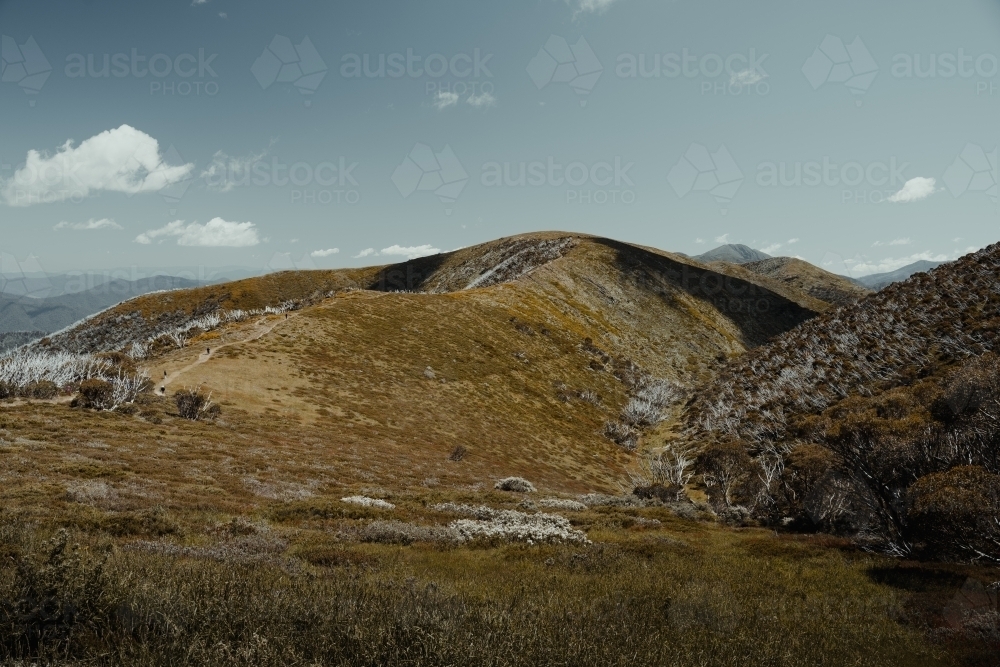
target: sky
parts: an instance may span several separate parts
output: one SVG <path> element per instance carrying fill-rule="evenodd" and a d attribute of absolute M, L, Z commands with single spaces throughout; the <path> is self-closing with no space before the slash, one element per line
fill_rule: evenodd
<path fill-rule="evenodd" d="M 1000 240 L 997 151 L 1000 140 L 1000 2 L 993 0 L 930 1 L 688 0 L 409 0 L 342 2 L 312 0 L 0 1 L 1 68 L 0 89 L 0 272 L 131 269 L 138 276 L 157 267 L 186 267 L 206 275 L 219 267 L 242 266 L 256 271 L 382 264 L 531 231 L 560 230 L 595 234 L 694 255 L 723 243 L 744 243 L 774 255 L 795 256 L 852 277 L 895 269 L 919 259 L 945 261 Z"/>

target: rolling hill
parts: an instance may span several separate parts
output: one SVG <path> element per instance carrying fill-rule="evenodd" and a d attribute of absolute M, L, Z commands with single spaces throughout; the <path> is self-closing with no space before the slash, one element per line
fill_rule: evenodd
<path fill-rule="evenodd" d="M 870 291 L 847 278 L 826 271 L 797 258 L 779 257 L 743 263 L 744 268 L 756 273 L 770 277 L 790 285 L 814 297 L 838 306 L 850 304 L 867 295 Z"/>
<path fill-rule="evenodd" d="M 413 465 L 391 468 L 394 476 L 428 475 L 419 462 L 441 461 L 459 445 L 476 451 L 464 475 L 521 473 L 553 489 L 609 489 L 629 461 L 627 451 L 605 436 L 606 424 L 617 421 L 636 394 L 658 381 L 683 389 L 706 379 L 720 361 L 738 355 L 815 316 L 829 305 L 786 285 L 770 290 L 766 278 L 724 266 L 719 271 L 678 255 L 584 235 L 554 232 L 519 236 L 394 265 L 353 270 L 285 272 L 223 284 L 141 296 L 128 300 L 34 346 L 35 351 L 83 353 L 125 352 L 139 355 L 155 380 L 171 390 L 200 386 L 227 409 L 253 415 L 257 438 L 287 440 L 289 423 L 301 439 L 335 434 L 336 450 L 363 451 L 365 461 L 382 461 L 372 480 L 388 472 L 388 460 L 409 460 Z M 662 405 L 665 412 L 673 413 L 679 405 Z"/>
<path fill-rule="evenodd" d="M 694 259 L 705 263 L 722 261 L 737 264 L 743 264 L 768 259 L 772 256 L 742 244 L 727 244 L 718 247 L 705 253 L 695 256 Z"/>

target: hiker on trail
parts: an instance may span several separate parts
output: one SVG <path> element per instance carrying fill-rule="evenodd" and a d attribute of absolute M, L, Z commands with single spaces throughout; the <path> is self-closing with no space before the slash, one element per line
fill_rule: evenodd
<path fill-rule="evenodd" d="M 161 394 L 165 394 L 165 385 L 161 385 L 160 390 Z"/>
<path fill-rule="evenodd" d="M 163 374 L 164 380 L 167 376 L 167 372 L 168 371 L 164 370 Z"/>
<path fill-rule="evenodd" d="M 210 355 L 210 348 L 206 348 L 206 355 Z"/>

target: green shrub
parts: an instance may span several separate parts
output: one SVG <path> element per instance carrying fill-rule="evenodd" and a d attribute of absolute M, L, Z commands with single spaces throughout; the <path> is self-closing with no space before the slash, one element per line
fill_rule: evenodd
<path fill-rule="evenodd" d="M 95 379 L 86 380 L 80 384 L 79 390 L 79 403 L 81 407 L 100 410 L 104 410 L 110 408 L 112 404 L 114 391 L 113 387 L 110 383 L 100 379 Z"/>
<path fill-rule="evenodd" d="M 59 388 L 55 383 L 45 380 L 34 382 L 29 384 L 22 389 L 21 395 L 27 398 L 43 400 L 51 399 L 57 396 L 59 392 Z"/>
<path fill-rule="evenodd" d="M 185 389 L 177 392 L 174 397 L 180 416 L 184 418 L 196 421 L 206 419 L 213 419 L 219 416 L 221 410 L 219 406 L 211 402 L 211 397 L 205 395 L 198 390 L 189 390 Z"/>

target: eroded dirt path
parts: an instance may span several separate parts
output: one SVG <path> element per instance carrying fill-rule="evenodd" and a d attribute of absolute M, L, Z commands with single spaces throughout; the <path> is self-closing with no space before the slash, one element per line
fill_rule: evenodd
<path fill-rule="evenodd" d="M 270 333 L 280 325 L 294 318 L 297 314 L 288 314 L 287 317 L 280 318 L 267 327 L 262 326 L 267 322 L 266 318 L 260 320 L 254 324 L 256 330 L 249 337 L 220 344 L 216 346 L 206 346 L 206 352 L 200 353 L 195 361 L 175 371 L 168 373 L 166 377 L 157 381 L 157 392 L 162 393 L 176 380 L 184 374 L 209 360 L 219 351 L 231 346 L 255 341 Z"/>

